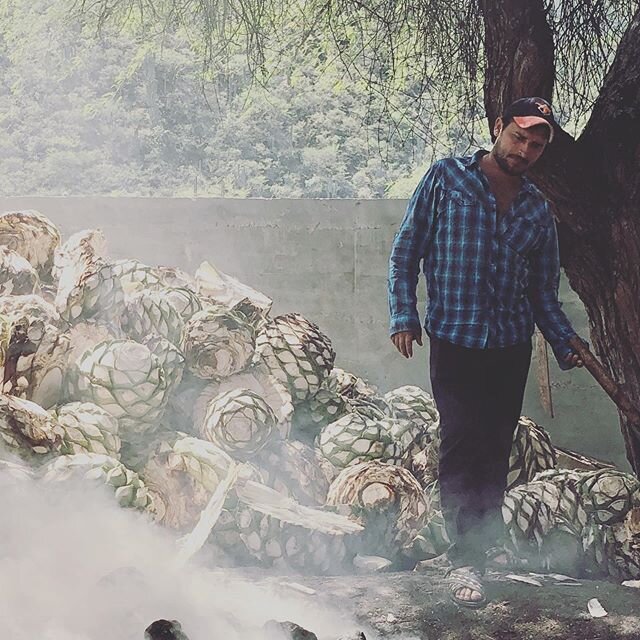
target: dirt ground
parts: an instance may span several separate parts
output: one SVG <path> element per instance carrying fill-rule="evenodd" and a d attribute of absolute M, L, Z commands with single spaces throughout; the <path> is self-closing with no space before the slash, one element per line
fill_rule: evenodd
<path fill-rule="evenodd" d="M 575 584 L 559 584 L 551 578 L 540 579 L 545 585 L 537 586 L 515 582 L 506 577 L 508 572 L 491 572 L 487 577 L 487 589 L 491 602 L 482 610 L 460 609 L 448 600 L 443 584 L 443 574 L 435 569 L 424 573 L 405 572 L 333 577 L 253 577 L 257 582 L 280 583 L 290 581 L 312 588 L 316 593 L 306 595 L 310 602 L 333 604 L 351 612 L 369 638 L 417 638 L 421 640 L 558 640 L 574 639 L 587 640 L 640 639 L 640 590 L 607 582 L 582 580 Z M 595 619 L 588 613 L 587 602 L 596 597 L 608 613 L 606 617 Z"/>

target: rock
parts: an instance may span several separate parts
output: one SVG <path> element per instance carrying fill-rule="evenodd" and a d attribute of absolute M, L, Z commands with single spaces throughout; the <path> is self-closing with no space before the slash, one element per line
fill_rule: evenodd
<path fill-rule="evenodd" d="M 358 571 L 366 573 L 373 573 L 385 571 L 392 566 L 392 562 L 386 558 L 378 556 L 358 555 L 353 558 L 353 565 Z"/>
<path fill-rule="evenodd" d="M 145 640 L 190 640 L 182 631 L 181 624 L 175 620 L 170 621 L 162 619 L 153 622 L 146 628 L 144 636 Z"/>
<path fill-rule="evenodd" d="M 312 632 L 305 629 L 295 623 L 287 621 L 281 622 L 273 620 L 268 620 L 263 627 L 265 634 L 265 640 L 318 640 L 317 636 Z"/>
<path fill-rule="evenodd" d="M 348 635 L 342 636 L 336 640 L 366 640 L 366 635 L 362 632 L 356 632 Z"/>

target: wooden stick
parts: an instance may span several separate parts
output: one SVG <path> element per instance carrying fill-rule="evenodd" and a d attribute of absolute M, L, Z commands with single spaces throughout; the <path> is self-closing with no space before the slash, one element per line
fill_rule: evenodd
<path fill-rule="evenodd" d="M 570 346 L 576 351 L 582 360 L 585 366 L 588 370 L 625 416 L 635 424 L 640 426 L 640 412 L 633 404 L 620 385 L 617 384 L 610 376 L 604 367 L 591 352 L 585 343 L 578 336 L 574 336 L 569 342 Z"/>
<path fill-rule="evenodd" d="M 536 357 L 536 374 L 541 402 L 543 407 L 549 416 L 553 419 L 554 415 L 549 370 L 549 364 L 547 347 L 547 343 L 538 328 L 536 327 L 534 335 L 534 350 Z"/>

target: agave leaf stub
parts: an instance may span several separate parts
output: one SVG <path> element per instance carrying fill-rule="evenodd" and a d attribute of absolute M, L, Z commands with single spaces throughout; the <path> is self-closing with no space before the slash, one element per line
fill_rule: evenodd
<path fill-rule="evenodd" d="M 542 493 L 530 491 L 527 485 L 521 485 L 512 489 L 505 495 L 502 508 L 502 514 L 508 538 L 514 550 L 521 555 L 530 556 L 535 556 L 539 554 L 542 548 L 545 538 L 553 528 L 555 523 L 551 506 L 545 502 Z"/>
<path fill-rule="evenodd" d="M 419 452 L 425 449 L 429 442 L 430 434 L 423 423 L 407 419 L 399 418 L 385 418 L 380 421 L 386 428 L 390 436 L 397 445 L 401 463 L 405 467 L 410 468 L 413 456 Z"/>
<path fill-rule="evenodd" d="M 295 438 L 312 444 L 323 428 L 352 411 L 347 399 L 326 386 L 326 381 L 317 393 L 303 402 L 298 403 L 295 407 L 292 425 L 292 432 Z"/>

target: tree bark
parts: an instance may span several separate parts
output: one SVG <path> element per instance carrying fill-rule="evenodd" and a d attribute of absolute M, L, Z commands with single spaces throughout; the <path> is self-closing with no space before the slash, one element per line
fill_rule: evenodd
<path fill-rule="evenodd" d="M 564 267 L 571 284 L 585 304 L 591 321 L 593 342 L 597 352 L 614 376 L 622 384 L 636 406 L 640 405 L 640 106 L 640 75 L 637 64 L 640 54 L 640 8 L 620 43 L 613 63 L 607 75 L 588 124 L 576 145 L 586 167 L 586 174 L 592 177 L 592 205 L 583 214 L 598 234 L 591 239 L 589 252 L 584 250 Z M 621 414 L 621 424 L 629 460 L 636 474 L 640 475 L 640 424 L 633 424 Z M 597 263 L 597 274 L 593 268 L 592 263 Z"/>
<path fill-rule="evenodd" d="M 636 406 L 640 406 L 640 76 L 637 63 L 640 58 L 640 13 L 639 9 L 621 42 L 587 126 L 577 141 L 562 131 L 550 146 L 533 174 L 534 179 L 552 203 L 558 222 L 561 261 L 572 287 L 584 303 L 590 322 L 590 338 L 597 354 L 614 379 L 621 383 Z M 542 0 L 480 0 L 485 27 L 486 68 L 485 73 L 485 104 L 490 127 L 506 105 L 518 97 L 536 95 L 550 99 L 553 87 L 553 43 Z M 640 476 L 640 426 L 619 415 L 628 458 L 636 474 Z"/>

